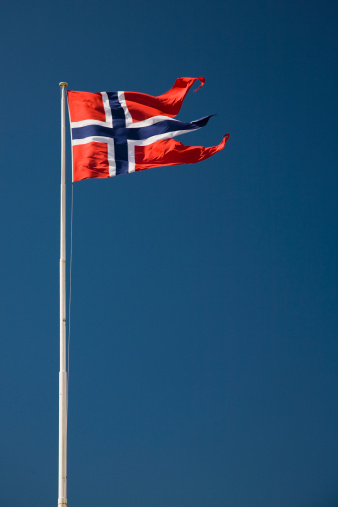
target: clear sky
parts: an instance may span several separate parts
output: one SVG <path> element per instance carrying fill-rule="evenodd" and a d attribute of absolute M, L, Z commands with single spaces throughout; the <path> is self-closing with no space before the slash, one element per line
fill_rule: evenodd
<path fill-rule="evenodd" d="M 132 90 L 158 95 L 167 91 L 178 77 L 205 76 L 206 84 L 197 94 L 190 92 L 178 118 L 187 122 L 215 112 L 207 127 L 180 139 L 184 144 L 217 145 L 227 131 L 231 136 L 224 150 L 201 164 L 162 168 L 105 180 L 82 181 L 74 184 L 73 270 L 70 357 L 68 495 L 69 507 L 334 507 L 338 505 L 338 470 L 337 145 L 337 3 L 293 0 L 273 1 L 111 1 L 25 2 L 13 0 L 2 5 L 0 14 L 1 88 L 1 341 L 0 506 L 57 506 L 59 323 L 60 80 L 69 82 L 69 89 L 88 91 Z M 68 208 L 71 194 L 71 162 L 68 133 Z"/>

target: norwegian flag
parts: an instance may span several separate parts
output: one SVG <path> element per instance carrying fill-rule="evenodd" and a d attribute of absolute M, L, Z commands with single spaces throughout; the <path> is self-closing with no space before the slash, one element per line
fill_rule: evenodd
<path fill-rule="evenodd" d="M 230 134 L 226 134 L 219 145 L 211 147 L 187 146 L 173 139 L 173 137 L 199 129 L 207 124 L 211 116 L 207 116 L 198 120 L 188 123 L 173 119 L 179 112 L 187 92 L 198 79 L 201 83 L 200 87 L 204 85 L 205 78 L 179 78 L 168 92 L 157 97 L 135 92 L 105 92 L 95 93 L 68 91 L 68 99 L 72 139 L 73 167 L 73 182 L 89 178 L 106 178 L 160 166 L 195 163 L 209 157 L 224 148 Z"/>

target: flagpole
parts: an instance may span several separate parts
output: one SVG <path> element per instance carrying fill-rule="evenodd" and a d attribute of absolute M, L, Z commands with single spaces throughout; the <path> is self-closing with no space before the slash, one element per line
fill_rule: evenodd
<path fill-rule="evenodd" d="M 58 484 L 58 507 L 67 507 L 67 407 L 67 377 L 66 354 L 66 181 L 65 177 L 66 167 L 66 143 L 65 120 L 65 90 L 68 83 L 62 82 L 58 84 L 61 88 L 61 182 L 60 205 L 60 361 L 59 384 L 59 461 Z"/>

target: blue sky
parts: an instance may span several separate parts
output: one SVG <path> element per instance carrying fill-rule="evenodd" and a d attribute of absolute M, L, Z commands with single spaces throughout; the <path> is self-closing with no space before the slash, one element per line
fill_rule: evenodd
<path fill-rule="evenodd" d="M 216 112 L 207 127 L 184 137 L 184 144 L 216 145 L 227 131 L 231 136 L 223 152 L 197 165 L 161 168 L 107 180 L 82 181 L 74 185 L 73 260 L 70 359 L 68 498 L 69 506 L 115 505 L 121 507 L 334 507 L 338 504 L 337 243 L 337 6 L 335 2 L 267 1 L 206 2 L 195 1 L 100 3 L 73 1 L 56 3 L 14 1 L 1 6 L 0 26 L 2 74 L 1 138 L 2 168 L 1 200 L 1 409 L 0 505 L 17 506 L 27 503 L 40 507 L 57 503 L 59 327 L 58 302 L 60 143 L 60 81 L 68 81 L 69 89 L 88 91 L 132 90 L 158 95 L 168 90 L 179 76 L 204 76 L 207 84 L 197 93 L 189 93 L 178 118 L 186 122 Z M 71 162 L 68 137 L 67 157 L 68 211 L 71 193 Z M 70 242 L 70 223 L 68 219 L 68 255 Z"/>

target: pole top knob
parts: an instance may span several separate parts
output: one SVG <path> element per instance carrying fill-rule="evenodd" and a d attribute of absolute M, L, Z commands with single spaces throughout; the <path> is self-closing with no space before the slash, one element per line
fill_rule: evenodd
<path fill-rule="evenodd" d="M 64 82 L 60 82 L 59 85 L 62 89 L 62 87 L 67 87 L 68 85 L 68 83 Z"/>

